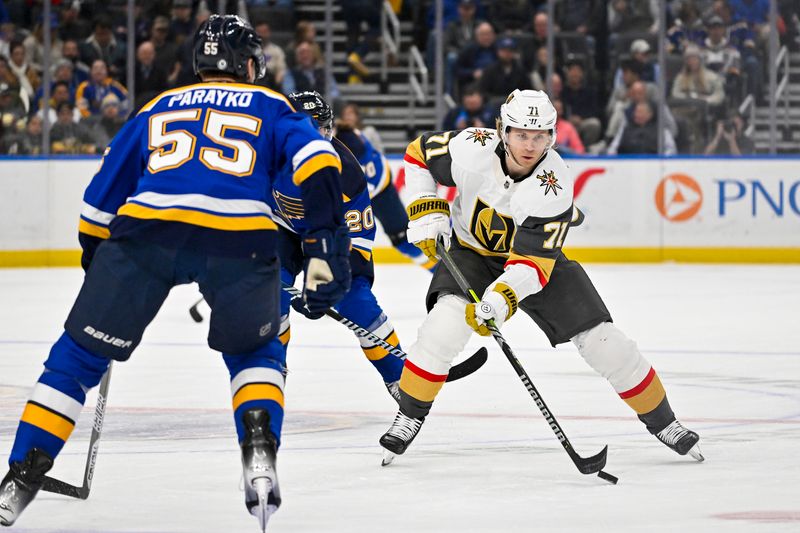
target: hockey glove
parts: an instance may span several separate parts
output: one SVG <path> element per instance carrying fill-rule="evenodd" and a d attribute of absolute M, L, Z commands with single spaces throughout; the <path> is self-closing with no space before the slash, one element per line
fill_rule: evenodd
<path fill-rule="evenodd" d="M 302 245 L 304 256 L 305 281 L 303 294 L 307 313 L 302 311 L 308 317 L 314 319 L 320 318 L 326 310 L 338 303 L 350 289 L 351 279 L 350 260 L 350 240 L 347 227 L 339 227 L 333 233 L 329 230 L 320 230 L 304 235 Z"/>
<path fill-rule="evenodd" d="M 447 201 L 432 195 L 426 195 L 410 203 L 407 209 L 409 219 L 408 228 L 406 236 L 409 242 L 415 245 L 430 259 L 437 259 L 436 250 L 436 241 L 439 236 L 444 236 L 445 246 L 449 248 L 449 239 L 451 231 L 450 220 L 450 209 Z"/>
<path fill-rule="evenodd" d="M 519 307 L 516 295 L 512 289 L 503 283 L 497 283 L 493 289 L 486 292 L 479 303 L 468 303 L 465 311 L 467 324 L 479 334 L 487 337 L 491 332 L 487 324 L 490 320 L 494 320 L 494 325 L 499 329 L 505 321 L 509 319 Z"/>

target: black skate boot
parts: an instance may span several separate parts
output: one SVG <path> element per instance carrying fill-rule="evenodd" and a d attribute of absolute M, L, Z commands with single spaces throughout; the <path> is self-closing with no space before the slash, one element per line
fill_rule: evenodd
<path fill-rule="evenodd" d="M 387 466 L 392 462 L 395 456 L 403 454 L 414 439 L 418 433 L 425 418 L 410 418 L 399 410 L 390 429 L 378 440 L 384 450 L 382 462 L 382 466 Z"/>
<path fill-rule="evenodd" d="M 679 421 L 675 420 L 655 435 L 658 440 L 681 455 L 685 455 L 688 453 L 691 457 L 700 462 L 704 461 L 704 457 L 699 448 L 698 442 L 700 438 L 698 434 L 686 428 L 679 422 Z"/>
<path fill-rule="evenodd" d="M 254 408 L 246 411 L 243 415 L 243 422 L 245 429 L 245 438 L 241 443 L 246 505 L 250 513 L 258 518 L 263 533 L 271 515 L 277 510 L 281 503 L 281 499 L 276 470 L 276 459 L 277 447 L 276 440 L 269 430 L 269 414 L 265 409 Z"/>
<path fill-rule="evenodd" d="M 0 484 L 0 525 L 7 526 L 12 526 L 21 513 L 35 497 L 42 485 L 45 474 L 53 467 L 53 459 L 41 449 L 33 448 L 28 453 L 23 461 L 12 463 L 9 471 Z"/>

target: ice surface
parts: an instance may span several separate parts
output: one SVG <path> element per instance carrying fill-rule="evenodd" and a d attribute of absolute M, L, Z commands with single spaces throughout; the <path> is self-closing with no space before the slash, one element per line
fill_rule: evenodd
<path fill-rule="evenodd" d="M 284 506 L 270 519 L 269 532 L 409 532 L 606 531 L 613 532 L 732 531 L 751 532 L 800 531 L 800 306 L 800 266 L 587 265 L 588 270 L 621 329 L 631 336 L 658 370 L 679 419 L 701 434 L 705 464 L 677 456 L 650 436 L 605 380 L 593 373 L 570 344 L 552 350 L 541 332 L 523 315 L 514 318 L 503 331 L 579 454 L 589 456 L 609 444 L 608 472 L 621 478 L 617 487 L 577 472 L 500 351 L 490 340 L 474 338 L 468 348 L 490 347 L 490 362 L 471 378 L 445 386 L 413 447 L 384 469 L 377 439 L 390 424 L 396 410 L 379 377 L 364 358 L 352 333 L 329 318 L 314 322 L 294 317 L 290 350 L 284 437 L 278 463 Z M 43 492 L 24 513 L 13 530 L 37 532 L 257 532 L 257 520 L 247 514 L 239 487 L 240 463 L 230 409 L 229 379 L 221 359 L 204 345 L 208 324 L 193 324 L 186 310 L 198 297 L 195 287 L 176 287 L 130 362 L 116 365 L 92 494 L 85 502 Z M 51 343 L 58 337 L 83 275 L 78 269 L 0 269 L 0 455 L 7 458 L 19 416 Z M 428 274 L 417 267 L 378 265 L 376 291 L 406 347 L 412 343 L 424 313 L 423 300 Z M 95 396 L 91 395 L 75 432 L 52 474 L 74 484 L 81 480 Z"/>

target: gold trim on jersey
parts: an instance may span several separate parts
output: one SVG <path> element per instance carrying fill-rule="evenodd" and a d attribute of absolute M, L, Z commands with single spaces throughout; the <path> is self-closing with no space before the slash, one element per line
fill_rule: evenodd
<path fill-rule="evenodd" d="M 156 209 L 133 203 L 124 204 L 119 210 L 117 214 L 142 219 L 155 219 L 169 221 L 180 222 L 213 229 L 231 231 L 268 230 L 277 230 L 277 225 L 266 215 L 238 217 L 216 215 L 192 210 L 177 208 Z"/>
<path fill-rule="evenodd" d="M 406 150 L 406 155 L 418 162 L 424 165 L 426 160 L 425 159 L 423 151 L 421 147 L 421 135 L 409 144 Z"/>
<path fill-rule="evenodd" d="M 83 219 L 79 219 L 79 232 L 88 235 L 101 238 L 102 239 L 107 239 L 110 237 L 110 233 L 109 229 L 104 227 L 93 224 Z"/>
<path fill-rule="evenodd" d="M 528 262 L 535 264 L 537 268 L 547 281 L 549 281 L 556 262 L 555 259 L 546 258 L 537 256 L 519 254 L 511 251 L 507 261 L 509 262 L 513 261 Z"/>
<path fill-rule="evenodd" d="M 341 162 L 337 155 L 325 152 L 321 152 L 305 161 L 294 173 L 293 178 L 293 183 L 298 186 L 316 172 L 328 166 L 336 168 L 339 173 L 341 173 Z"/>
<path fill-rule="evenodd" d="M 498 212 L 479 197 L 476 197 L 469 226 L 469 230 L 472 235 L 486 250 L 495 254 L 505 254 L 509 253 L 515 232 L 515 225 L 512 217 L 503 215 Z"/>

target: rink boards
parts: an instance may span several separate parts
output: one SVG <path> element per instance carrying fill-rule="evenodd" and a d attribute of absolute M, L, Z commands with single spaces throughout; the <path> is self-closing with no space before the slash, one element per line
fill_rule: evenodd
<path fill-rule="evenodd" d="M 572 158 L 567 162 L 575 174 L 575 202 L 586 215 L 585 224 L 570 231 L 565 249 L 570 257 L 586 261 L 611 262 L 648 262 L 670 260 L 689 262 L 800 262 L 800 157 L 776 158 L 637 158 Z M 74 158 L 42 159 L 4 158 L 0 159 L 0 266 L 73 266 L 79 263 L 77 224 L 83 191 L 99 164 L 99 158 Z M 403 261 L 402 257 L 390 248 L 388 239 L 379 231 L 374 255 L 379 262 Z M 403 161 L 397 156 L 390 159 L 402 195 L 404 177 L 397 175 Z M 453 192 L 442 189 L 441 194 L 452 196 Z"/>

